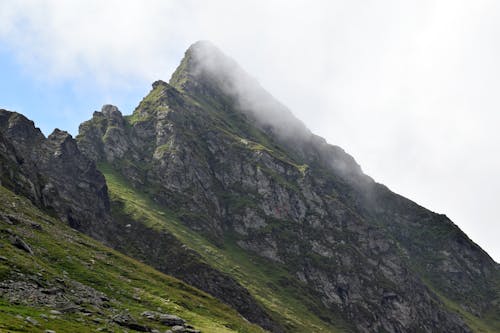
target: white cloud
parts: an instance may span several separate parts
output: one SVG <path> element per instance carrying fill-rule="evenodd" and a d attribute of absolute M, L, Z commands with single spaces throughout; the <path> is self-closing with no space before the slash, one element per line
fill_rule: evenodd
<path fill-rule="evenodd" d="M 0 6 L 0 39 L 14 51 L 32 76 L 42 80 L 73 80 L 77 86 L 91 79 L 106 87 L 126 86 L 129 81 L 149 82 L 159 78 L 168 79 L 189 44 L 200 39 L 209 39 L 234 58 L 313 130 L 353 154 L 365 171 L 376 179 L 433 210 L 447 214 L 494 257 L 500 261 L 500 246 L 495 236 L 500 234 L 497 211 L 500 200 L 500 156 L 500 133 L 496 128 L 500 121 L 498 90 L 500 86 L 500 3 L 494 0 L 458 1 L 209 1 L 1 1 Z"/>

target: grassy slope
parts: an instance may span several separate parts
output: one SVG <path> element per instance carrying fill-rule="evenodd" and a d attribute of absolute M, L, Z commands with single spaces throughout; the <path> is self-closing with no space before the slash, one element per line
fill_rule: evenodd
<path fill-rule="evenodd" d="M 132 188 L 124 178 L 107 165 L 99 165 L 100 170 L 104 173 L 112 201 L 122 201 L 123 212 L 136 220 L 141 221 L 150 227 L 160 230 L 167 230 L 174 235 L 185 244 L 199 253 L 205 261 L 217 269 L 230 274 L 249 290 L 252 295 L 268 309 L 274 313 L 275 318 L 291 331 L 298 332 L 342 332 L 349 329 L 340 319 L 331 318 L 331 314 L 321 313 L 320 307 L 314 305 L 318 301 L 307 295 L 306 286 L 299 283 L 287 286 L 283 281 L 291 280 L 288 271 L 276 264 L 255 256 L 251 256 L 234 243 L 232 239 L 226 239 L 223 247 L 217 247 L 201 236 L 187 228 L 176 218 L 175 214 L 162 208 L 151 200 L 144 194 Z M 329 324 L 319 318 L 328 318 L 335 324 Z"/>
<path fill-rule="evenodd" d="M 68 227 L 63 223 L 44 214 L 25 199 L 0 186 L 0 213 L 12 214 L 24 219 L 36 222 L 41 226 L 41 231 L 22 223 L 11 225 L 0 221 L 0 281 L 15 280 L 20 276 L 37 276 L 42 281 L 52 281 L 57 278 L 76 281 L 102 292 L 111 299 L 111 306 L 99 310 L 100 318 L 107 318 L 115 313 L 128 312 L 141 323 L 164 331 L 166 327 L 146 319 L 141 318 L 140 313 L 146 310 L 159 310 L 178 315 L 203 332 L 263 332 L 260 328 L 250 324 L 234 311 L 210 296 L 176 279 L 158 272 L 149 267 L 112 250 Z M 44 332 L 45 328 L 59 332 L 94 332 L 99 328 L 106 327 L 113 332 L 123 332 L 125 329 L 110 322 L 95 323 L 92 316 L 85 316 L 81 313 L 69 313 L 46 319 L 39 317 L 48 315 L 51 308 L 24 305 L 20 302 L 12 305 L 5 299 L 0 298 L 0 332 Z M 30 245 L 34 252 L 33 256 L 11 245 L 9 238 L 10 232 L 18 235 Z M 40 323 L 37 327 L 23 320 L 27 316 L 34 318 Z"/>

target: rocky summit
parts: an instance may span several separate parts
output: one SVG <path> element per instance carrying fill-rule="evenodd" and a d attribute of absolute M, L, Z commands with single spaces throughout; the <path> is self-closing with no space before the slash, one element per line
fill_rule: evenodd
<path fill-rule="evenodd" d="M 131 331 L 158 331 L 164 326 L 172 332 L 500 332 L 500 266 L 444 215 L 436 214 L 399 195 L 365 175 L 352 156 L 309 131 L 294 115 L 230 58 L 209 42 L 198 42 L 190 47 L 169 81 L 155 81 L 150 92 L 130 115 L 123 115 L 116 106 L 106 105 L 80 126 L 77 138 L 57 129 L 47 139 L 25 116 L 0 109 L 0 165 L 2 189 L 0 251 L 10 255 L 0 257 L 0 329 L 17 331 L 26 325 L 38 330 L 54 321 L 58 332 L 94 331 L 94 326 Z M 65 306 L 78 309 L 67 315 L 60 305 L 72 291 L 78 295 Z M 88 273 L 99 260 L 107 262 L 98 268 L 110 283 Z M 34 319 L 51 309 L 61 314 Z M 71 329 L 70 320 L 78 317 L 82 325 Z M 36 296 L 36 302 L 22 302 L 27 294 Z M 36 324 L 21 316 L 29 312 Z M 13 257 L 23 258 L 18 265 Z M 52 231 L 43 237 L 37 234 Z"/>

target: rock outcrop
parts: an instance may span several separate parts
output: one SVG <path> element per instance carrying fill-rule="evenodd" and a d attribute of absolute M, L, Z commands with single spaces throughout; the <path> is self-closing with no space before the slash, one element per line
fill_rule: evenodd
<path fill-rule="evenodd" d="M 109 212 L 109 201 L 105 180 L 103 176 L 97 169 L 94 162 L 80 152 L 74 139 L 66 132 L 56 129 L 47 139 L 32 122 L 22 115 L 4 110 L 0 110 L 0 148 L 2 152 L 2 168 L 8 169 L 2 178 L 2 182 L 8 187 L 26 196 L 39 206 L 54 213 L 73 227 L 91 234 L 94 229 L 93 225 L 105 220 Z"/>

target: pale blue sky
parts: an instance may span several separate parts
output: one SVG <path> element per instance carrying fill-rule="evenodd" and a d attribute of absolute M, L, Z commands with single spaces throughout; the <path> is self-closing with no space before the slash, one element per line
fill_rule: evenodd
<path fill-rule="evenodd" d="M 271 93 L 286 105 L 314 132 L 353 155 L 366 173 L 395 191 L 434 211 L 446 214 L 496 259 L 500 262 L 500 222 L 498 211 L 500 200 L 500 132 L 497 127 L 500 122 L 500 2 L 495 0 L 394 0 L 366 1 L 338 0 L 294 1 L 274 0 L 232 1 L 228 0 L 138 1 L 116 0 L 58 1 L 0 0 L 0 107 L 24 113 L 48 134 L 57 126 L 76 135 L 79 123 L 87 119 L 105 103 L 115 104 L 128 115 L 157 79 L 168 80 L 189 44 L 201 39 L 210 40 L 235 59 Z"/>
<path fill-rule="evenodd" d="M 80 123 L 90 118 L 94 110 L 99 110 L 103 104 L 110 103 L 117 105 L 125 113 L 130 114 L 149 90 L 151 83 L 145 80 L 139 81 L 135 80 L 125 87 L 101 86 L 97 83 L 90 73 L 76 79 L 50 80 L 37 73 L 27 71 L 14 53 L 0 41 L 0 71 L 1 75 L 0 86 L 0 107 L 22 113 L 35 122 L 45 135 L 49 135 L 55 128 L 63 129 L 75 136 L 78 132 L 78 127 Z"/>

